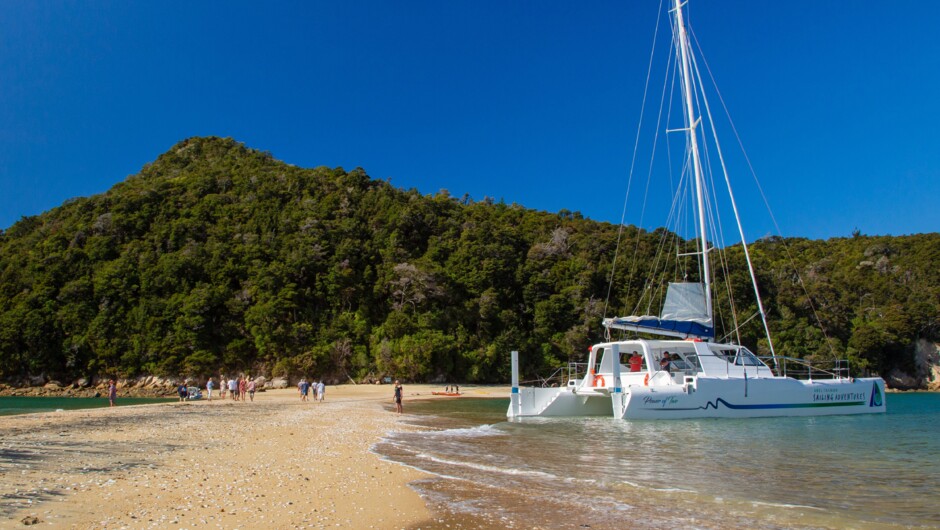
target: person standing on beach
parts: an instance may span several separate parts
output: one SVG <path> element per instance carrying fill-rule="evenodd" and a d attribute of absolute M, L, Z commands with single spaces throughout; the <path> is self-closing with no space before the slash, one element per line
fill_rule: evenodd
<path fill-rule="evenodd" d="M 108 393 L 110 407 L 114 407 L 116 398 L 116 381 L 113 379 L 109 380 Z"/>
<path fill-rule="evenodd" d="M 321 380 L 317 383 L 317 392 L 316 394 L 318 402 L 322 402 L 324 400 L 325 394 L 325 385 L 321 378 Z"/>
<path fill-rule="evenodd" d="M 226 379 L 224 375 L 220 375 L 219 383 L 220 397 L 220 398 L 224 400 L 226 396 L 227 379 Z"/>
<path fill-rule="evenodd" d="M 402 414 L 403 410 L 402 403 L 403 393 L 403 389 L 399 381 L 396 379 L 394 389 L 394 397 L 393 399 L 396 405 L 396 409 L 398 414 Z"/>
<path fill-rule="evenodd" d="M 232 400 L 237 401 L 238 397 L 237 382 L 234 377 L 229 379 L 228 383 L 228 387 L 230 395 Z"/>
<path fill-rule="evenodd" d="M 212 393 L 214 386 L 214 384 L 212 378 L 210 377 L 207 382 L 206 384 L 207 396 L 207 401 L 211 401 L 212 397 Z"/>
<path fill-rule="evenodd" d="M 307 399 L 309 389 L 309 385 L 304 377 L 302 378 L 298 384 L 298 388 L 302 403 L 308 400 Z"/>
<path fill-rule="evenodd" d="M 239 386 L 240 400 L 245 402 L 247 391 L 247 381 L 245 377 L 241 377 L 239 380 Z"/>
<path fill-rule="evenodd" d="M 256 388 L 256 384 L 254 379 L 249 378 L 247 385 L 247 389 L 249 398 L 252 403 L 255 394 Z"/>
<path fill-rule="evenodd" d="M 188 389 L 185 383 L 181 383 L 178 388 L 178 393 L 180 402 L 184 402 L 187 399 L 188 395 Z"/>

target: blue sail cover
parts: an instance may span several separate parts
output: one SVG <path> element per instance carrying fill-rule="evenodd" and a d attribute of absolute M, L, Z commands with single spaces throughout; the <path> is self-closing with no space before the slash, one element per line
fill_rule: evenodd
<path fill-rule="evenodd" d="M 703 285 L 698 283 L 669 283 L 666 299 L 660 316 L 634 316 L 605 319 L 604 324 L 607 327 L 662 335 L 684 337 L 714 338 L 715 333 L 711 318 L 708 315 Z"/>
<path fill-rule="evenodd" d="M 713 327 L 705 325 L 697 321 L 685 320 L 662 320 L 650 315 L 645 317 L 624 317 L 605 320 L 605 326 L 656 334 L 666 334 L 673 336 L 708 338 L 714 338 L 715 334 Z"/>

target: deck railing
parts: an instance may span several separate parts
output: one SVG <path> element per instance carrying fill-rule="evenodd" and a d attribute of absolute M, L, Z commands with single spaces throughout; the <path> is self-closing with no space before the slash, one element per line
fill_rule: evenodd
<path fill-rule="evenodd" d="M 850 377 L 850 370 L 849 361 L 845 359 L 827 360 L 811 360 L 778 356 L 775 361 L 772 356 L 757 357 L 767 366 L 753 366 L 759 375 L 762 371 L 766 375 L 768 370 L 775 375 L 800 379 L 842 379 Z M 589 373 L 589 364 L 585 362 L 569 362 L 566 367 L 559 367 L 547 377 L 539 376 L 533 380 L 521 382 L 541 387 L 566 386 L 570 380 L 582 380 Z M 729 368 L 737 362 L 728 362 Z M 693 373 L 699 370 L 694 368 Z"/>
<path fill-rule="evenodd" d="M 850 377 L 850 367 L 848 359 L 822 360 L 811 360 L 787 357 L 777 357 L 776 361 L 779 368 L 780 375 L 801 379 L 842 379 Z M 770 357 L 761 357 L 761 360 L 770 366 L 774 367 L 774 359 Z"/>

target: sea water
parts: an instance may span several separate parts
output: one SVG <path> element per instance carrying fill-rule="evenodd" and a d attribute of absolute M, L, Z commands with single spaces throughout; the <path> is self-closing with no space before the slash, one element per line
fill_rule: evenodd
<path fill-rule="evenodd" d="M 454 399 L 410 404 L 407 410 L 416 431 L 390 433 L 374 450 L 384 457 L 428 472 L 435 477 L 413 485 L 432 502 L 452 510 L 480 516 L 498 514 L 498 524 L 509 527 L 631 528 L 636 527 L 700 527 L 825 528 L 940 527 L 940 393 L 888 394 L 887 414 L 815 417 L 649 421 L 619 421 L 608 418 L 530 418 L 506 421 L 507 399 Z"/>
<path fill-rule="evenodd" d="M 0 398 L 0 416 L 8 415 L 49 412 L 60 410 L 67 410 L 109 407 L 109 400 L 105 397 L 39 397 L 5 396 Z M 115 400 L 115 406 L 148 404 L 174 401 L 174 399 L 160 398 L 130 398 L 120 397 Z"/>

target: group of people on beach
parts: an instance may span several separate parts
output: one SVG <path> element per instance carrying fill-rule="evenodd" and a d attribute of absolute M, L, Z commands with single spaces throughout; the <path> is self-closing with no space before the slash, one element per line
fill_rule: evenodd
<path fill-rule="evenodd" d="M 219 384 L 220 398 L 225 399 L 227 391 L 232 401 L 253 401 L 256 390 L 256 383 L 254 379 L 249 376 L 231 377 L 227 379 L 222 375 L 219 379 Z M 215 384 L 211 376 L 206 384 L 207 396 L 208 401 L 212 400 Z"/>
<path fill-rule="evenodd" d="M 322 380 L 318 382 L 313 381 L 309 382 L 303 377 L 298 384 L 298 389 L 301 401 L 308 401 L 308 397 L 312 392 L 312 399 L 315 401 L 322 402 L 325 397 L 325 384 Z"/>
<path fill-rule="evenodd" d="M 226 380 L 225 376 L 220 376 L 219 390 L 221 399 L 225 399 L 227 391 L 233 401 L 245 401 L 247 396 L 248 401 L 253 401 L 256 390 L 256 381 L 249 376 L 233 377 Z M 298 384 L 298 390 L 302 401 L 306 402 L 311 393 L 314 401 L 322 402 L 325 398 L 325 384 L 322 380 L 317 382 L 309 382 L 303 377 Z M 402 413 L 403 387 L 399 381 L 395 379 L 393 398 L 398 415 Z M 108 395 L 111 407 L 115 405 L 117 385 L 115 379 L 110 379 L 108 386 Z M 211 376 L 206 383 L 206 393 L 207 401 L 211 401 L 216 384 Z M 180 400 L 184 402 L 188 397 L 188 388 L 183 382 L 178 389 Z M 459 392 L 458 385 L 448 386 L 447 391 Z"/>

